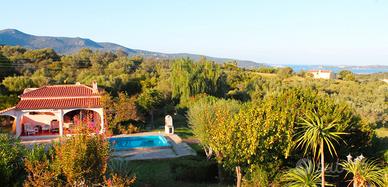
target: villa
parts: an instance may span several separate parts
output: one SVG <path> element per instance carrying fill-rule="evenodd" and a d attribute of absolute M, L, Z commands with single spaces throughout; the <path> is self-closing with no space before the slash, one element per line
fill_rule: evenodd
<path fill-rule="evenodd" d="M 24 90 L 23 94 L 19 96 L 20 100 L 16 106 L 0 111 L 0 115 L 5 116 L 10 116 L 13 118 L 12 129 L 16 137 L 41 136 L 60 136 L 74 133 L 75 128 L 81 123 L 86 125 L 97 133 L 104 133 L 104 113 L 101 104 L 101 93 L 95 81 L 91 87 L 78 83 L 71 85 L 59 85 L 45 86 L 38 88 L 28 88 Z"/>
<path fill-rule="evenodd" d="M 313 78 L 320 79 L 335 79 L 335 73 L 329 70 L 311 70 L 307 72 L 310 73 L 311 73 Z"/>

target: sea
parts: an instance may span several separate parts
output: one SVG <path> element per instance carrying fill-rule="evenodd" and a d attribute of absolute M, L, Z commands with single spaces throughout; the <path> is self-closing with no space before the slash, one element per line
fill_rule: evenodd
<path fill-rule="evenodd" d="M 333 66 L 315 65 L 272 65 L 270 66 L 277 67 L 290 67 L 296 72 L 312 70 L 330 70 L 336 73 L 337 73 L 343 70 L 347 70 L 351 71 L 356 74 L 364 74 L 383 73 L 388 72 L 388 66 L 383 65 L 369 66 Z"/>

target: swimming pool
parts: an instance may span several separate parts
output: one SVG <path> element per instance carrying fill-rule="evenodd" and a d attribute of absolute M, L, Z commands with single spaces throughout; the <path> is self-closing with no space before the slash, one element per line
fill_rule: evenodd
<path fill-rule="evenodd" d="M 136 136 L 122 137 L 118 137 L 110 138 L 109 140 L 111 145 L 114 150 L 123 150 L 141 148 L 154 148 L 159 147 L 157 148 L 167 147 L 171 146 L 165 137 L 160 135 L 153 135 L 151 136 Z"/>

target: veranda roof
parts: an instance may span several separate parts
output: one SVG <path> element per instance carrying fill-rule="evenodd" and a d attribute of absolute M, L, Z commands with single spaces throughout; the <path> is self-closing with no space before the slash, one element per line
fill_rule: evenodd
<path fill-rule="evenodd" d="M 78 84 L 80 85 L 59 85 L 45 86 L 35 89 L 26 92 L 21 95 L 20 94 L 20 98 L 41 98 L 60 97 L 76 97 L 95 96 L 99 96 L 99 92 L 93 92 L 93 88 L 84 85 Z"/>
<path fill-rule="evenodd" d="M 101 107 L 100 98 L 95 97 L 93 98 L 72 98 L 50 99 L 32 99 L 22 100 L 16 105 L 16 109 L 24 110 L 31 109 L 55 109 L 76 108 L 97 108 Z"/>

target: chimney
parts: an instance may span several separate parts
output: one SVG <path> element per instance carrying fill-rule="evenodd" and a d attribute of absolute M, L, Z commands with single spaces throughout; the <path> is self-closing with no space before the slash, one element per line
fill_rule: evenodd
<path fill-rule="evenodd" d="M 80 82 L 76 82 L 76 85 L 81 85 Z"/>
<path fill-rule="evenodd" d="M 93 93 L 98 93 L 98 86 L 96 81 L 93 81 L 92 87 L 93 91 Z"/>

